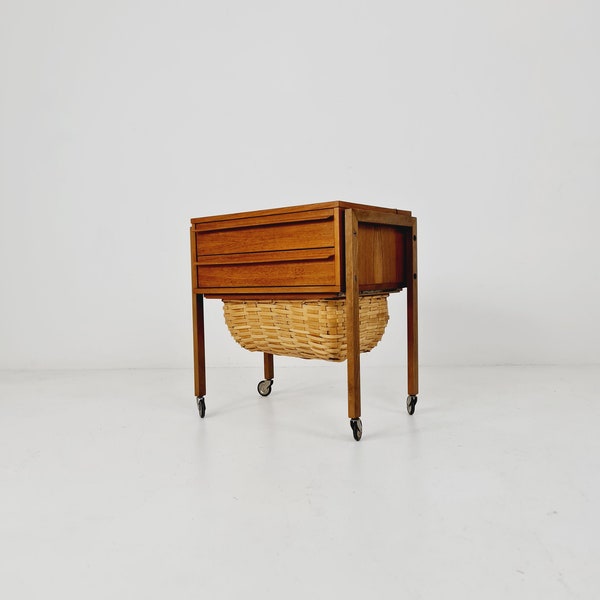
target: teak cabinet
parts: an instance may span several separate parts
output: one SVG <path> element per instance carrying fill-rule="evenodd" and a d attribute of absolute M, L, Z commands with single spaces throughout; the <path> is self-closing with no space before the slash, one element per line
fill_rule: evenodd
<path fill-rule="evenodd" d="M 410 415 L 414 412 L 418 390 L 417 253 L 417 224 L 410 211 L 391 209 L 337 201 L 191 219 L 191 241 L 195 390 L 200 416 L 204 418 L 206 389 L 203 298 L 230 300 L 278 300 L 345 299 L 348 387 L 348 413 L 355 439 L 359 440 L 362 434 L 360 389 L 359 314 L 359 297 L 364 294 L 385 293 L 407 290 L 408 389 L 407 408 Z M 258 386 L 262 396 L 270 392 L 274 377 L 273 354 L 264 353 L 264 379 Z"/>

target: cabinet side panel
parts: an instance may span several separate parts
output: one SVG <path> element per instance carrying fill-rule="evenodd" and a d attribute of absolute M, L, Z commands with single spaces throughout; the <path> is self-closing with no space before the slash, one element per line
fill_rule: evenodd
<path fill-rule="evenodd" d="M 405 253 L 406 249 L 405 234 L 402 228 L 385 225 L 366 223 L 359 223 L 359 284 L 361 291 L 381 289 L 398 289 L 406 287 Z"/>

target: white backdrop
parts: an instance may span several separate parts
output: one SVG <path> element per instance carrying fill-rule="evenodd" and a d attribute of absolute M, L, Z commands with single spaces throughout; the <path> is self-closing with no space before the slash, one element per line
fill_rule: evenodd
<path fill-rule="evenodd" d="M 189 217 L 337 199 L 413 210 L 419 221 L 421 359 L 424 364 L 600 363 L 600 247 L 596 234 L 600 212 L 600 68 L 599 3 L 593 0 L 401 1 L 135 1 L 0 0 L 0 364 L 1 368 L 190 367 L 191 335 L 188 233 Z M 209 364 L 260 364 L 260 358 L 236 347 L 225 330 L 219 301 L 207 303 Z M 404 296 L 393 296 L 390 331 L 371 359 L 390 364 L 404 360 Z"/>

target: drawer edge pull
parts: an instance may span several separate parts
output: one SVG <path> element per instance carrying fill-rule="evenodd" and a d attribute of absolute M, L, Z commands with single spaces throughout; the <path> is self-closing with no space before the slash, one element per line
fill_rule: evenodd
<path fill-rule="evenodd" d="M 323 249 L 310 249 L 287 251 L 279 251 L 252 253 L 200 256 L 195 264 L 199 266 L 236 265 L 263 263 L 290 262 L 312 260 L 326 260 L 335 256 L 335 252 L 333 248 L 327 248 Z"/>
<path fill-rule="evenodd" d="M 277 215 L 236 218 L 228 220 L 218 221 L 211 221 L 203 223 L 195 223 L 193 229 L 197 233 L 223 230 L 227 230 L 253 228 L 257 228 L 281 225 L 291 223 L 301 223 L 305 222 L 333 220 L 334 216 L 333 210 L 319 210 Z"/>

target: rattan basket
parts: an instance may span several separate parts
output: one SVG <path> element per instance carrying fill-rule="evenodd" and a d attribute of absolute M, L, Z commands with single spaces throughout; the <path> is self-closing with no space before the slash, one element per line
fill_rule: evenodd
<path fill-rule="evenodd" d="M 347 357 L 345 299 L 324 299 L 320 300 L 274 300 L 244 301 L 224 300 L 225 320 L 232 336 L 244 349 L 277 355 L 333 361 L 344 361 Z M 360 324 L 360 352 L 367 352 L 374 348 L 381 339 L 388 321 L 387 294 L 359 296 Z"/>

